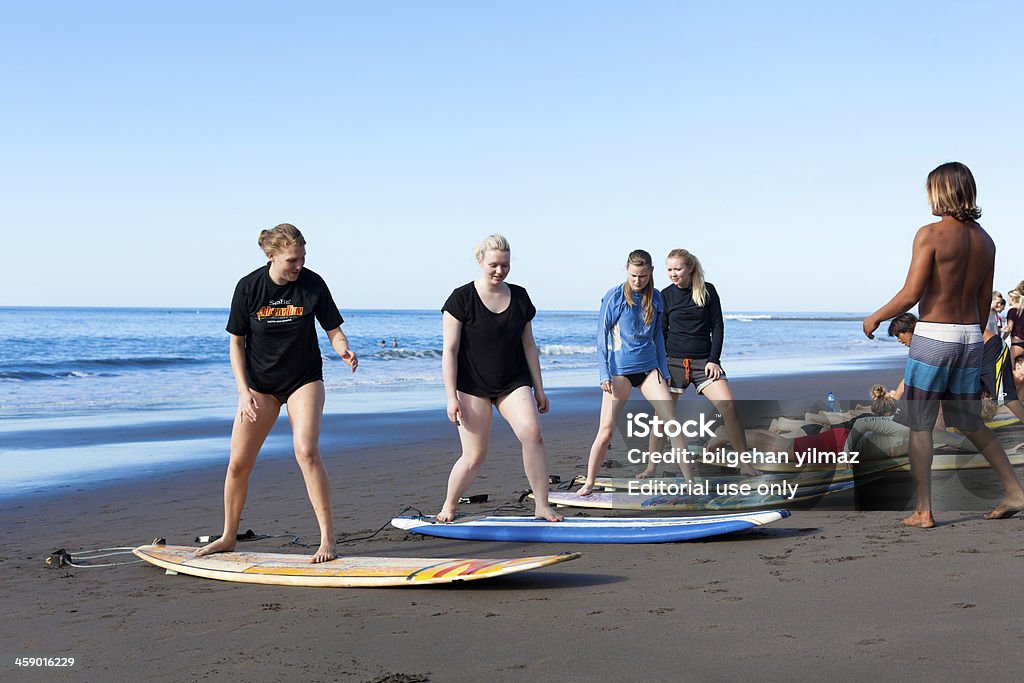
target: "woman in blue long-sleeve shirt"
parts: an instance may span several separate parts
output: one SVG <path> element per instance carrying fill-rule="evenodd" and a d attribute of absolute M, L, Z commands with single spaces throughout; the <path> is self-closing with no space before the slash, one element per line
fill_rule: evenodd
<path fill-rule="evenodd" d="M 627 281 L 609 290 L 602 299 L 597 346 L 601 386 L 603 391 L 599 429 L 589 455 L 587 479 L 577 495 L 588 495 L 592 490 L 598 472 L 614 433 L 615 424 L 633 388 L 638 388 L 655 409 L 658 418 L 664 421 L 675 420 L 669 388 L 669 374 L 662 330 L 663 305 L 660 292 L 654 288 L 652 258 L 644 249 L 630 252 L 626 265 Z M 671 438 L 683 476 L 692 480 L 691 468 L 682 455 L 687 446 L 681 436 Z"/>

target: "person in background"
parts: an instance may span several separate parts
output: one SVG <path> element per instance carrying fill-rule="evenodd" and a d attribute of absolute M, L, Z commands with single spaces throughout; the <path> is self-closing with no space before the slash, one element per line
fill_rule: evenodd
<path fill-rule="evenodd" d="M 1011 357 L 1015 359 L 1024 354 L 1024 297 L 1018 288 L 1007 293 L 1009 308 L 1006 313 L 1006 320 L 1003 330 L 1003 338 L 1009 340 L 1011 349 Z M 1023 281 L 1018 287 L 1024 286 Z"/>
<path fill-rule="evenodd" d="M 1006 303 L 1001 293 L 997 291 L 993 291 L 991 310 L 987 324 L 985 328 L 994 334 L 1001 336 L 1003 325 L 1002 313 L 1005 308 Z"/>

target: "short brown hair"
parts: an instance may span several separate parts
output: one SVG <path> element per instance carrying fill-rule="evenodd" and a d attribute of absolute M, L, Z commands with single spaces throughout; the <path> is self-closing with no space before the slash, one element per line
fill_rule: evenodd
<path fill-rule="evenodd" d="M 896 337 L 900 334 L 906 332 L 913 333 L 915 329 L 918 319 L 912 313 L 904 313 L 892 319 L 888 328 L 888 335 L 892 337 Z"/>

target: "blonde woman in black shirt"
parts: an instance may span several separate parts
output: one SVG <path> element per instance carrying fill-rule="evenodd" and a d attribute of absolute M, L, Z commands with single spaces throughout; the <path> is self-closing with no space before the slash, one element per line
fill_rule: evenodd
<path fill-rule="evenodd" d="M 684 249 L 673 249 L 668 255 L 666 261 L 667 272 L 671 283 L 661 291 L 665 312 L 663 319 L 663 330 L 669 369 L 672 379 L 671 389 L 673 402 L 692 384 L 698 394 L 708 398 L 722 417 L 731 442 L 740 453 L 748 450 L 743 427 L 725 373 L 720 364 L 720 358 L 724 337 L 724 324 L 721 303 L 715 287 L 704 280 L 704 272 L 698 257 Z M 651 435 L 649 450 L 655 452 L 660 451 L 665 439 Z M 748 463 L 742 463 L 741 474 L 753 476 L 760 473 Z M 650 462 L 639 478 L 655 475 L 655 464 Z"/>
<path fill-rule="evenodd" d="M 510 267 L 510 246 L 502 235 L 491 235 L 476 247 L 475 254 L 482 275 L 474 281 L 454 290 L 443 307 L 443 339 L 442 370 L 447 399 L 447 418 L 458 426 L 462 452 L 450 474 L 445 502 L 437 517 L 440 522 L 452 522 L 459 498 L 466 492 L 486 458 L 494 406 L 510 425 L 522 445 L 524 468 L 535 497 L 535 516 L 552 522 L 563 519 L 550 506 L 547 499 L 548 457 L 537 414 L 547 412 L 549 405 L 542 383 L 539 353 L 532 332 L 532 320 L 536 311 L 525 289 L 505 282 Z"/>
<path fill-rule="evenodd" d="M 269 262 L 241 279 L 235 288 L 227 329 L 230 335 L 230 361 L 238 392 L 238 406 L 232 432 L 224 495 L 225 522 L 223 536 L 195 552 L 197 556 L 233 550 L 248 489 L 249 477 L 263 443 L 276 422 L 282 405 L 286 405 L 293 434 L 293 447 L 320 530 L 321 542 L 311 561 L 317 563 L 334 559 L 336 552 L 328 477 L 320 455 L 319 440 L 325 396 L 321 356 L 314 322 L 325 330 L 333 348 L 354 373 L 359 363 L 340 327 L 344 321 L 323 278 L 305 267 L 305 240 L 297 228 L 286 223 L 260 233 L 259 244 Z"/>

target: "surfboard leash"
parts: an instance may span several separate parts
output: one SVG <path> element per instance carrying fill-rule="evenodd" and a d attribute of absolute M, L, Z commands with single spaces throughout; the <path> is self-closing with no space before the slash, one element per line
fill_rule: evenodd
<path fill-rule="evenodd" d="M 407 512 L 412 511 L 420 516 L 424 516 L 422 512 L 413 506 L 407 506 L 396 514 L 391 517 L 379 528 L 371 534 L 365 536 L 342 539 L 337 539 L 337 543 L 347 543 L 372 539 L 378 534 L 389 526 L 393 517 L 401 516 Z"/>
<path fill-rule="evenodd" d="M 307 548 L 313 548 L 318 546 L 302 542 L 299 535 L 288 532 L 281 534 L 258 534 L 250 529 L 245 532 L 236 535 L 236 540 L 240 542 L 284 538 L 290 539 L 289 545 Z M 390 525 L 390 517 L 387 522 L 371 534 L 364 536 L 345 538 L 336 538 L 335 541 L 340 544 L 371 539 Z M 195 543 L 208 543 L 217 537 L 209 534 L 209 536 L 196 536 Z M 407 506 L 395 516 L 400 516 L 409 511 L 413 511 L 422 516 L 423 512 L 412 506 Z"/>
<path fill-rule="evenodd" d="M 95 564 L 79 564 L 92 560 L 121 555 L 131 554 L 134 548 L 130 547 L 111 547 L 80 551 L 73 554 L 68 552 L 63 548 L 56 549 L 46 558 L 45 563 L 49 568 L 60 568 L 68 566 L 78 568 L 89 568 L 112 567 L 143 562 L 139 559 Z"/>

